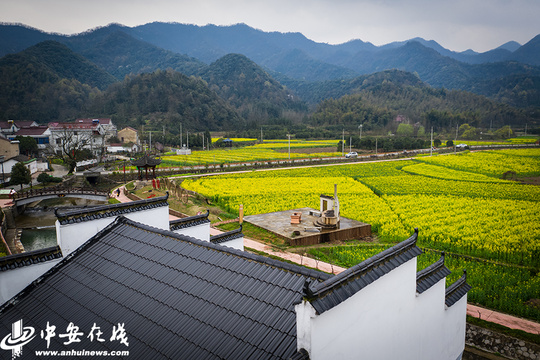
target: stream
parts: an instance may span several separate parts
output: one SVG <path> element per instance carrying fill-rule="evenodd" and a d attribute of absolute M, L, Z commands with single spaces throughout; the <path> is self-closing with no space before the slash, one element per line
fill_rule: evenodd
<path fill-rule="evenodd" d="M 17 229 L 22 229 L 21 241 L 26 251 L 36 250 L 56 246 L 56 230 L 55 225 L 56 217 L 54 213 L 54 208 L 59 208 L 60 211 L 65 210 L 72 210 L 76 208 L 82 208 L 107 204 L 107 202 L 92 200 L 72 198 L 63 198 L 61 199 L 52 199 L 44 200 L 28 205 L 23 213 L 19 215 L 15 218 L 15 222 Z"/>

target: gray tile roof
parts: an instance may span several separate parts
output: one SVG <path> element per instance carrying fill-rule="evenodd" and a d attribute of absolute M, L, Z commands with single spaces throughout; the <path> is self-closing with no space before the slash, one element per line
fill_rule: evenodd
<path fill-rule="evenodd" d="M 34 264 L 45 262 L 62 257 L 62 253 L 59 246 L 49 247 L 51 248 L 40 249 L 36 250 L 7 256 L 3 257 L 0 257 L 0 272 L 10 270 L 27 266 Z"/>
<path fill-rule="evenodd" d="M 210 241 L 211 242 L 215 244 L 222 243 L 237 239 L 243 237 L 242 230 L 242 225 L 240 225 L 240 228 L 226 232 L 217 235 L 211 236 Z"/>
<path fill-rule="evenodd" d="M 71 322 L 80 327 L 85 334 L 79 349 L 92 350 L 129 350 L 132 355 L 142 359 L 172 358 L 177 359 L 285 359 L 297 356 L 295 303 L 301 300 L 306 279 L 316 282 L 329 279 L 332 275 L 255 255 L 140 224 L 119 216 L 115 221 L 93 237 L 7 303 L 0 308 L 0 334 L 10 334 L 12 323 L 22 318 L 24 325 L 43 330 L 47 321 L 57 326 L 57 334 Z M 114 342 L 91 342 L 86 337 L 94 322 L 107 335 L 115 324 L 124 323 L 129 342 L 129 348 Z M 58 336 L 51 339 L 50 350 L 69 350 L 75 348 L 74 344 L 66 345 Z M 45 341 L 40 339 L 26 344 L 24 351 L 45 350 Z"/>
<path fill-rule="evenodd" d="M 415 229 L 414 234 L 409 238 L 386 250 L 360 263 L 321 283 L 306 283 L 304 291 L 306 298 L 315 309 L 318 314 L 325 312 L 349 298 L 360 290 L 409 260 L 423 253 L 416 245 L 418 234 L 418 229 Z"/>
<path fill-rule="evenodd" d="M 445 298 L 445 302 L 446 306 L 450 307 L 458 301 L 464 296 L 466 295 L 468 291 L 472 288 L 466 281 L 466 270 L 464 270 L 462 277 L 455 282 L 446 289 Z"/>
<path fill-rule="evenodd" d="M 208 218 L 209 214 L 209 209 L 205 214 L 203 214 L 173 220 L 169 222 L 169 226 L 171 231 L 182 229 L 211 222 Z"/>
<path fill-rule="evenodd" d="M 161 159 L 152 157 L 151 155 L 146 154 L 140 158 L 131 161 L 131 164 L 138 167 L 146 167 L 144 166 L 152 167 L 156 166 L 160 164 L 162 160 Z"/>
<path fill-rule="evenodd" d="M 417 292 L 422 293 L 450 274 L 452 272 L 444 265 L 444 251 L 441 257 L 438 261 L 417 273 Z"/>
<path fill-rule="evenodd" d="M 122 215 L 137 211 L 155 208 L 169 205 L 167 201 L 169 195 L 167 191 L 167 196 L 158 197 L 130 202 L 99 206 L 63 212 L 58 211 L 58 209 L 55 209 L 55 213 L 61 225 L 76 223 L 103 218 Z"/>

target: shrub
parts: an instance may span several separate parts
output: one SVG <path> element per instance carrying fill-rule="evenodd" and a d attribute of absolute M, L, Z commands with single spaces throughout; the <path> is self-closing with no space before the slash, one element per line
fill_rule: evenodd
<path fill-rule="evenodd" d="M 58 183 L 62 182 L 62 178 L 54 177 L 46 173 L 40 173 L 42 174 L 38 175 L 37 180 L 39 183 L 50 183 L 50 182 L 54 183 Z"/>
<path fill-rule="evenodd" d="M 49 174 L 45 173 L 42 173 L 38 175 L 37 180 L 40 183 L 45 183 L 50 182 L 50 180 L 51 176 Z"/>

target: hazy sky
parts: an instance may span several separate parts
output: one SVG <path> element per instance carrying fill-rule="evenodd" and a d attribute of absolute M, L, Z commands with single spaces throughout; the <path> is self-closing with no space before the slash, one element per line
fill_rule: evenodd
<path fill-rule="evenodd" d="M 0 22 L 21 23 L 46 31 L 73 34 L 114 22 L 129 26 L 134 26 L 156 21 L 203 25 L 209 24 L 224 25 L 243 23 L 263 31 L 298 32 L 315 41 L 336 44 L 355 39 L 371 42 L 376 45 L 418 37 L 436 41 L 446 48 L 457 51 L 471 49 L 481 52 L 489 50 L 512 40 L 524 44 L 540 33 L 540 0 L 289 0 L 88 0 L 0 0 Z"/>

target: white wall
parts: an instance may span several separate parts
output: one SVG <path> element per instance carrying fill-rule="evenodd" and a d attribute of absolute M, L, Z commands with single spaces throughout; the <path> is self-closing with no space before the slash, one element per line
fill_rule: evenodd
<path fill-rule="evenodd" d="M 0 305 L 1 305 L 10 299 L 39 277 L 63 259 L 59 258 L 53 260 L 28 266 L 0 272 Z"/>
<path fill-rule="evenodd" d="M 318 316 L 309 302 L 304 301 L 296 307 L 297 313 L 298 349 L 305 348 L 310 354 L 311 360 L 328 359 L 356 359 L 360 357 L 372 360 L 398 359 L 403 360 L 457 360 L 464 349 L 466 299 L 464 308 L 456 304 L 447 311 L 445 305 L 445 286 L 442 280 L 422 294 L 416 295 L 416 257 L 380 278 L 340 304 Z"/>
<path fill-rule="evenodd" d="M 221 243 L 219 245 L 230 247 L 239 250 L 244 251 L 244 240 L 243 236 L 233 240 Z"/>
<path fill-rule="evenodd" d="M 181 229 L 174 230 L 173 232 L 179 234 L 180 234 L 192 237 L 201 240 L 209 242 L 210 240 L 210 222 L 202 224 L 201 224 Z"/>
<path fill-rule="evenodd" d="M 115 220 L 117 216 L 113 216 L 100 219 L 84 221 L 80 223 L 61 225 L 57 219 L 56 223 L 57 242 L 62 251 L 64 257 L 76 249 Z M 132 220 L 138 222 L 161 229 L 169 230 L 169 206 L 162 206 L 157 208 L 124 214 L 122 215 Z"/>

